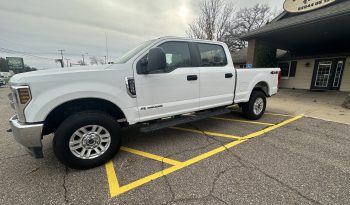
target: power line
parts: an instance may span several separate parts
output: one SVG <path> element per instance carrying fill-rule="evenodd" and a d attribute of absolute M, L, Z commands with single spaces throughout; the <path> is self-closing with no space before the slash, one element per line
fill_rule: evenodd
<path fill-rule="evenodd" d="M 0 51 L 6 53 L 15 54 L 19 54 L 23 56 L 26 56 L 38 58 L 48 60 L 54 60 L 56 59 L 40 56 L 34 55 L 30 53 L 26 52 L 18 51 L 14 50 L 1 47 L 0 46 Z"/>

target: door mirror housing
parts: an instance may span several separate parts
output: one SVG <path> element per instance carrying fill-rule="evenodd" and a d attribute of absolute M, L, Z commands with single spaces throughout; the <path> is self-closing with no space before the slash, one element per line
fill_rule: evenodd
<path fill-rule="evenodd" d="M 148 73 L 152 73 L 158 71 L 164 70 L 166 66 L 166 56 L 164 50 L 161 48 L 158 47 L 150 49 L 148 54 L 147 61 L 146 72 Z"/>

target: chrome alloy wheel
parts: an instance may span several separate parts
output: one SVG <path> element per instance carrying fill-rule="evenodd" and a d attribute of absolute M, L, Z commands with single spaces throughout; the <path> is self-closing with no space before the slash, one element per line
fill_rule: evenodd
<path fill-rule="evenodd" d="M 105 152 L 109 147 L 111 143 L 111 136 L 109 132 L 103 127 L 99 125 L 87 125 L 76 130 L 70 138 L 69 143 L 69 147 L 71 152 L 77 157 L 81 159 L 93 159 L 98 157 L 105 153 Z"/>
<path fill-rule="evenodd" d="M 264 100 L 261 98 L 257 98 L 254 103 L 253 107 L 253 111 L 255 115 L 260 115 L 263 110 L 264 106 Z"/>

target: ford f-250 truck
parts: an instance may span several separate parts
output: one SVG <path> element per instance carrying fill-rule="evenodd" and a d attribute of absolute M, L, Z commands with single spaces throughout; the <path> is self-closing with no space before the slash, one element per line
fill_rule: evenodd
<path fill-rule="evenodd" d="M 266 98 L 276 94 L 278 87 L 279 68 L 254 69 L 235 69 L 227 45 L 221 42 L 170 37 L 165 37 L 145 42 L 131 50 L 111 64 L 102 66 L 83 66 L 75 68 L 51 69 L 14 75 L 10 82 L 11 92 L 9 96 L 11 104 L 17 113 L 10 120 L 11 128 L 15 139 L 37 158 L 43 157 L 42 146 L 42 140 L 43 136 L 54 133 L 53 144 L 54 153 L 63 164 L 76 169 L 85 169 L 98 166 L 110 160 L 116 153 L 120 145 L 120 127 L 138 124 L 142 124 L 141 131 L 147 132 L 197 120 L 228 112 L 227 106 L 237 104 L 241 106 L 245 116 L 250 119 L 258 119 L 263 115 L 266 105 Z"/>

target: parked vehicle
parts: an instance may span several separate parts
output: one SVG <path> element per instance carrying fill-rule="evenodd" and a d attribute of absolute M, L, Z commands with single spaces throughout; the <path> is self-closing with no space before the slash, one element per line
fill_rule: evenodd
<path fill-rule="evenodd" d="M 0 79 L 0 86 L 6 85 L 6 83 L 5 79 L 1 78 Z"/>
<path fill-rule="evenodd" d="M 84 66 L 75 68 L 55 69 L 19 74 L 12 77 L 10 83 L 12 91 L 10 100 L 17 113 L 10 120 L 14 138 L 37 158 L 43 157 L 42 148 L 42 137 L 54 132 L 53 149 L 58 159 L 67 166 L 78 169 L 85 169 L 95 167 L 105 163 L 115 155 L 120 145 L 120 127 L 138 124 L 144 124 L 140 131 L 147 132 L 196 120 L 231 111 L 225 107 L 238 103 L 242 108 L 244 115 L 251 120 L 259 119 L 264 113 L 266 105 L 266 98 L 277 93 L 279 68 L 253 69 L 235 69 L 232 62 L 230 53 L 226 44 L 218 42 L 171 37 L 165 37 L 143 43 L 116 60 L 114 64 L 101 66 Z M 187 113 L 196 113 L 194 117 L 188 117 Z"/>

